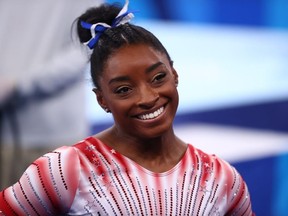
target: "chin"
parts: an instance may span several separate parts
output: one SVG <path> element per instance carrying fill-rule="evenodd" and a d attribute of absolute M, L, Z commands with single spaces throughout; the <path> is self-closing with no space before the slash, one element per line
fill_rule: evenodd
<path fill-rule="evenodd" d="M 172 131 L 172 122 L 169 124 L 168 125 L 166 120 L 165 124 L 160 125 L 156 127 L 148 128 L 139 128 L 139 130 L 137 130 L 137 136 L 142 138 L 143 139 L 153 139 L 161 137 Z M 136 133 L 136 130 L 135 131 Z"/>

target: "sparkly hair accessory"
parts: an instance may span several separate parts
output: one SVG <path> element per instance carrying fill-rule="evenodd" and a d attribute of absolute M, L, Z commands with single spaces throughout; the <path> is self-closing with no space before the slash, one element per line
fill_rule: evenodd
<path fill-rule="evenodd" d="M 129 22 L 134 16 L 133 13 L 128 11 L 128 8 L 129 0 L 126 0 L 125 4 L 121 10 L 115 18 L 112 23 L 111 26 L 105 23 L 100 22 L 95 24 L 92 24 L 81 21 L 81 26 L 85 29 L 86 29 L 90 30 L 91 34 L 91 39 L 88 41 L 83 43 L 83 44 L 88 46 L 92 50 L 95 46 L 100 37 L 104 31 L 110 28 L 116 27 Z"/>

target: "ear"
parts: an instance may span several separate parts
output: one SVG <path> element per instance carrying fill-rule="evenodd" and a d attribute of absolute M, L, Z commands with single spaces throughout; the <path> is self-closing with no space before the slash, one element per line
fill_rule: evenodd
<path fill-rule="evenodd" d="M 98 88 L 94 88 L 92 89 L 96 96 L 97 101 L 98 103 L 104 110 L 107 109 L 107 105 L 105 100 L 103 96 L 103 92 L 99 89 Z"/>

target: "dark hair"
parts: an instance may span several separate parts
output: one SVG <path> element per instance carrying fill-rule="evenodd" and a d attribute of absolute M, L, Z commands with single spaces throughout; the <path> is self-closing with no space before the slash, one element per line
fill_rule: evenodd
<path fill-rule="evenodd" d="M 149 31 L 139 26 L 134 25 L 130 23 L 125 23 L 127 24 L 120 25 L 116 27 L 107 29 L 100 37 L 98 41 L 93 50 L 92 54 L 90 58 L 91 66 L 91 75 L 93 83 L 99 89 L 98 80 L 102 73 L 106 63 L 108 59 L 116 50 L 125 45 L 130 44 L 146 44 L 159 51 L 167 55 L 168 60 L 172 63 L 171 59 L 167 51 L 160 41 Z M 80 42 L 83 43 L 88 41 L 91 39 L 91 35 L 90 30 L 84 29 L 81 25 L 81 21 L 93 24 L 100 22 L 105 23 L 111 25 L 115 17 L 117 16 L 121 9 L 120 5 L 114 4 L 103 4 L 98 7 L 94 7 L 89 9 L 77 19 L 77 31 Z"/>

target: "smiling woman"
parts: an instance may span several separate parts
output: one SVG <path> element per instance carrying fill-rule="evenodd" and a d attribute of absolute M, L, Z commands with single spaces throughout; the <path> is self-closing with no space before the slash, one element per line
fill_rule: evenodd
<path fill-rule="evenodd" d="M 31 164 L 18 182 L 0 193 L 0 212 L 5 215 L 85 215 L 89 214 L 98 215 L 245 215 L 253 215 L 247 186 L 236 170 L 225 161 L 213 155 L 209 155 L 187 143 L 176 136 L 173 129 L 173 122 L 178 106 L 178 75 L 166 50 L 159 40 L 150 32 L 143 28 L 129 23 L 133 16 L 132 12 L 127 11 L 128 0 L 123 8 L 116 5 L 105 4 L 97 8 L 91 8 L 77 19 L 77 30 L 80 41 L 92 49 L 91 60 L 91 76 L 95 86 L 93 90 L 100 106 L 107 112 L 112 114 L 114 121 L 113 127 L 85 139 L 71 146 L 64 146 L 41 157 Z"/>
<path fill-rule="evenodd" d="M 97 96 L 97 100 L 101 107 L 107 108 L 112 112 L 115 122 L 115 126 L 111 128 L 111 133 L 105 133 L 108 137 L 102 135 L 101 140 L 109 139 L 110 145 L 117 143 L 113 148 L 122 152 L 120 148 L 127 148 L 131 145 L 135 146 L 137 144 L 130 144 L 131 140 L 140 139 L 135 143 L 140 143 L 149 138 L 158 138 L 165 133 L 171 133 L 171 127 L 178 105 L 178 94 L 176 86 L 178 79 L 177 73 L 170 63 L 165 53 L 163 53 L 145 44 L 135 44 L 119 48 L 116 53 L 110 56 L 106 63 L 102 77 L 97 82 L 100 88 L 94 89 Z M 141 152 L 143 151 L 137 148 Z M 125 150 L 123 153 L 126 154 Z"/>

